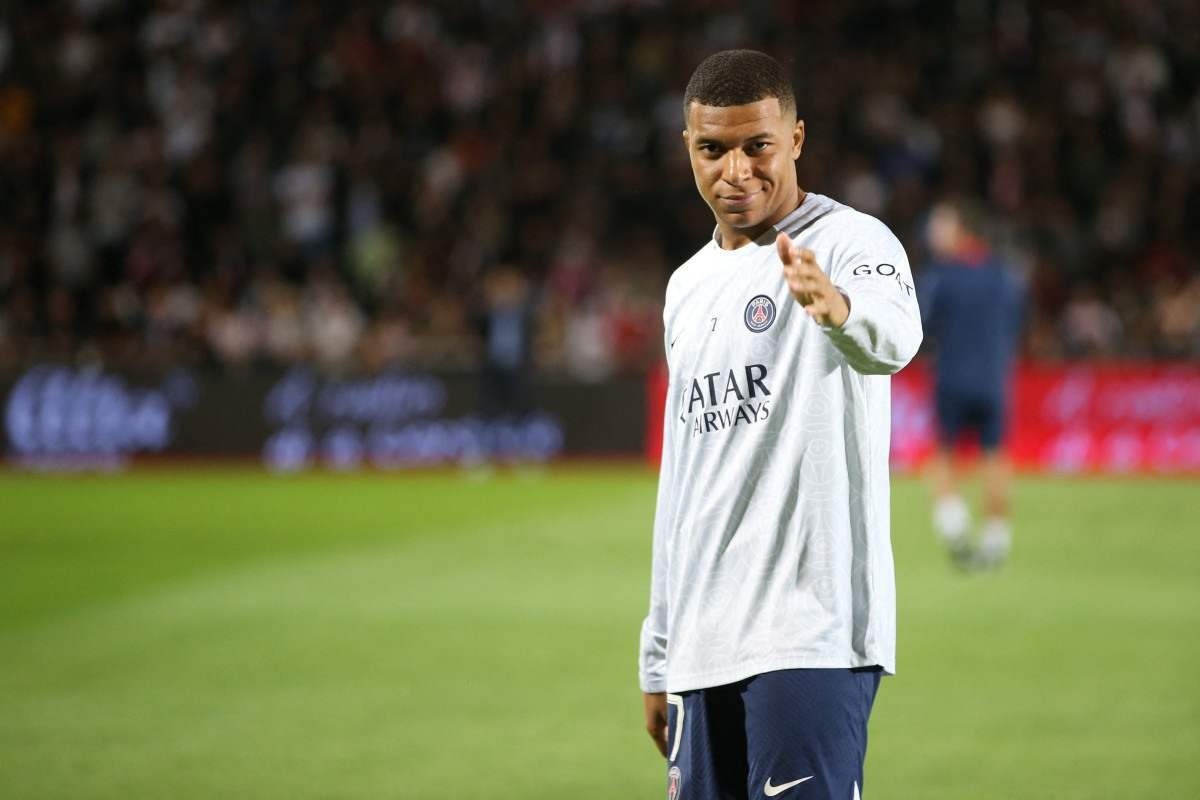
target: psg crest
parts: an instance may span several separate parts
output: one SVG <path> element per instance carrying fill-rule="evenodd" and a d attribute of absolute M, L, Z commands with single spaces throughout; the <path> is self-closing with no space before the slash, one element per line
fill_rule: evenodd
<path fill-rule="evenodd" d="M 753 332 L 762 332 L 769 328 L 776 318 L 776 308 L 772 299 L 765 295 L 758 295 L 749 301 L 744 313 L 744 320 L 747 328 Z"/>
<path fill-rule="evenodd" d="M 668 790 L 667 794 L 668 800 L 679 800 L 680 796 L 681 772 L 678 766 L 674 766 L 669 770 L 668 777 Z"/>

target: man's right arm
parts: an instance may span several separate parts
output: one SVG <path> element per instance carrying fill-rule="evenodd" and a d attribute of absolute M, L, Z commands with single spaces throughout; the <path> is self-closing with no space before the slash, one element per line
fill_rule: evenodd
<path fill-rule="evenodd" d="M 653 534 L 651 580 L 649 609 L 641 630 L 639 656 L 639 684 L 644 696 L 647 730 L 665 756 L 666 728 L 666 658 L 668 635 L 668 596 L 667 592 L 668 548 L 671 509 L 673 504 L 673 474 L 675 426 L 679 421 L 672 419 L 671 408 L 672 389 L 668 380 L 664 411 L 663 441 Z M 670 332 L 668 327 L 664 337 L 664 345 Z"/>
<path fill-rule="evenodd" d="M 667 582 L 668 558 L 667 547 L 669 536 L 671 497 L 674 427 L 670 413 L 664 413 L 663 442 L 653 535 L 650 596 L 649 608 L 641 629 L 639 661 L 639 682 L 643 693 L 660 693 L 666 691 L 666 663 L 668 611 Z M 668 386 L 666 405 L 670 409 L 671 390 Z"/>

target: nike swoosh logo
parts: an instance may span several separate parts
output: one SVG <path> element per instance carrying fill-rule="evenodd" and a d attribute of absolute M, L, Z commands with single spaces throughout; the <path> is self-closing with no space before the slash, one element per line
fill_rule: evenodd
<path fill-rule="evenodd" d="M 673 349 L 677 341 L 679 340 L 680 336 L 676 336 L 675 339 L 670 342 L 670 349 Z"/>
<path fill-rule="evenodd" d="M 764 786 L 764 794 L 768 797 L 774 797 L 791 788 L 799 784 L 809 780 L 815 776 L 810 776 L 779 785 L 773 786 L 769 776 Z"/>

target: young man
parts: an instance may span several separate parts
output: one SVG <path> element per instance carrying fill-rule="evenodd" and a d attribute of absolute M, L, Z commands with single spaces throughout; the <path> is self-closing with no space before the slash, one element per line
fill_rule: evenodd
<path fill-rule="evenodd" d="M 894 580 L 889 527 L 890 377 L 910 360 L 922 340 L 920 317 L 907 259 L 899 242 L 881 222 L 834 201 L 799 189 L 795 167 L 806 137 L 789 82 L 778 62 L 753 50 L 715 53 L 696 68 L 685 93 L 686 144 L 698 189 L 717 219 L 713 239 L 674 273 L 665 295 L 665 342 L 670 378 L 654 536 L 650 609 L 641 634 L 640 674 L 648 731 L 669 763 L 668 796 L 671 800 L 776 797 L 852 799 L 861 794 L 868 717 L 882 673 L 894 671 Z"/>
<path fill-rule="evenodd" d="M 924 274 L 921 299 L 925 327 L 937 345 L 935 386 L 939 447 L 930 467 L 935 497 L 933 524 L 955 564 L 966 569 L 995 567 L 1003 563 L 1011 548 L 1011 531 L 1008 514 L 1010 471 L 1001 447 L 1006 420 L 1010 378 L 1018 340 L 1022 311 L 1022 292 L 1014 276 L 992 256 L 984 238 L 982 214 L 968 202 L 946 202 L 933 207 L 926 235 L 934 260 Z M 984 521 L 977 543 L 970 540 L 970 511 L 958 491 L 952 452 L 961 435 L 969 430 L 982 447 L 982 473 L 984 488 Z"/>

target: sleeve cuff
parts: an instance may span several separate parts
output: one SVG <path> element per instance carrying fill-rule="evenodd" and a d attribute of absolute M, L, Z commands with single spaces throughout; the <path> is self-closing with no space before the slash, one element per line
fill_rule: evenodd
<path fill-rule="evenodd" d="M 852 322 L 855 316 L 855 304 L 851 302 L 851 298 L 844 289 L 835 285 L 835 287 L 846 302 L 848 310 L 848 314 L 846 318 L 840 326 L 827 326 L 818 324 L 821 330 L 828 332 L 837 331 L 843 329 Z"/>

